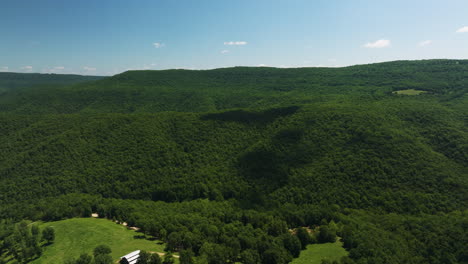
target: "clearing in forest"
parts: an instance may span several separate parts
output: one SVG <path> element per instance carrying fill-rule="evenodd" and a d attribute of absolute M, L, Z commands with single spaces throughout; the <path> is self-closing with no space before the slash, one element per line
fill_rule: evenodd
<path fill-rule="evenodd" d="M 327 259 L 332 261 L 336 260 L 340 260 L 341 257 L 349 255 L 348 253 L 343 247 L 343 242 L 338 241 L 334 243 L 316 244 L 308 245 L 305 251 L 301 251 L 300 257 L 295 259 L 290 263 L 295 264 L 321 264 L 323 259 Z"/>
<path fill-rule="evenodd" d="M 42 229 L 48 226 L 52 226 L 55 230 L 55 240 L 53 244 L 44 248 L 44 252 L 40 258 L 32 262 L 34 264 L 59 263 L 63 263 L 65 259 L 71 257 L 76 259 L 81 253 L 87 253 L 91 255 L 95 247 L 102 244 L 108 245 L 112 250 L 111 256 L 116 261 L 122 256 L 136 250 L 142 250 L 154 252 L 164 252 L 164 245 L 158 241 L 152 241 L 142 238 L 142 234 L 128 229 L 124 226 L 106 219 L 88 218 L 74 218 L 66 220 L 42 223 L 39 227 Z"/>

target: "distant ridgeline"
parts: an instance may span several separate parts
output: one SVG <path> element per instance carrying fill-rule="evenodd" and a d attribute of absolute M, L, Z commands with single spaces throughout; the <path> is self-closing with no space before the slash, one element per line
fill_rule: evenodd
<path fill-rule="evenodd" d="M 337 68 L 305 68 L 289 69 L 240 67 L 200 71 L 176 70 L 127 72 L 107 78 L 53 75 L 31 77 L 23 74 L 0 74 L 0 146 L 0 218 L 12 220 L 0 223 L 0 241 L 13 232 L 12 223 L 24 219 L 58 220 L 75 216 L 88 216 L 91 212 L 128 222 L 165 241 L 176 251 L 189 250 L 209 263 L 241 262 L 246 263 L 286 263 L 297 256 L 288 228 L 320 226 L 321 230 L 332 230 L 342 238 L 349 255 L 340 263 L 468 263 L 468 257 L 468 60 L 429 60 L 425 61 L 402 61 Z M 214 257 L 207 252 L 224 252 Z"/>

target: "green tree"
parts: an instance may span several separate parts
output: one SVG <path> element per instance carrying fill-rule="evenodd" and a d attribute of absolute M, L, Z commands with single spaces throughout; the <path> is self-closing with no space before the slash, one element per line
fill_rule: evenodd
<path fill-rule="evenodd" d="M 243 264 L 257 264 L 261 262 L 261 259 L 259 253 L 258 255 L 258 251 L 251 249 L 247 249 L 243 251 L 242 251 L 240 255 Z"/>
<path fill-rule="evenodd" d="M 84 253 L 79 256 L 79 257 L 75 262 L 75 264 L 90 264 L 92 261 L 92 256 L 89 255 L 85 253 Z"/>
<path fill-rule="evenodd" d="M 112 257 L 110 255 L 106 254 L 99 254 L 101 255 L 97 255 L 94 259 L 94 263 L 92 264 L 112 264 L 113 262 Z"/>
<path fill-rule="evenodd" d="M 180 253 L 180 257 L 179 259 L 181 264 L 194 264 L 194 259 L 193 261 L 194 253 L 190 250 L 181 250 Z"/>
<path fill-rule="evenodd" d="M 285 250 L 281 248 L 272 248 L 265 251 L 263 255 L 263 259 L 262 263 L 265 264 L 284 264 L 289 263 L 292 259 L 291 255 Z"/>
<path fill-rule="evenodd" d="M 151 255 L 149 260 L 148 263 L 149 264 L 162 264 L 162 260 L 160 256 L 158 255 L 160 254 L 155 253 Z"/>
<path fill-rule="evenodd" d="M 139 256 L 136 263 L 139 264 L 147 264 L 151 255 L 151 254 L 143 250 L 141 250 L 139 254 Z"/>
<path fill-rule="evenodd" d="M 39 235 L 40 231 L 38 227 L 38 226 L 33 224 L 31 227 L 31 233 L 33 237 L 37 242 Z"/>
<path fill-rule="evenodd" d="M 296 234 L 301 243 L 302 248 L 303 250 L 306 249 L 306 246 L 311 243 L 311 237 L 309 233 L 306 229 L 301 227 L 297 229 L 297 233 Z"/>
<path fill-rule="evenodd" d="M 299 257 L 301 249 L 302 248 L 301 243 L 297 236 L 288 233 L 283 235 L 282 234 L 281 238 L 284 246 L 289 252 L 292 256 L 296 258 Z"/>
<path fill-rule="evenodd" d="M 100 245 L 96 247 L 93 251 L 94 258 L 95 257 L 99 255 L 106 255 L 111 253 L 112 251 L 109 246 L 105 245 Z"/>
<path fill-rule="evenodd" d="M 48 226 L 50 227 L 46 227 L 42 232 L 42 240 L 47 242 L 49 244 L 53 243 L 53 242 L 55 239 L 55 231 L 52 227 Z"/>
<path fill-rule="evenodd" d="M 330 230 L 328 226 L 324 225 L 320 227 L 319 233 L 318 237 L 318 241 L 321 243 L 334 242 L 336 241 L 336 232 L 332 230 Z"/>
<path fill-rule="evenodd" d="M 166 252 L 165 256 L 164 257 L 164 261 L 161 263 L 166 264 L 173 264 L 175 261 L 172 253 L 170 252 Z"/>

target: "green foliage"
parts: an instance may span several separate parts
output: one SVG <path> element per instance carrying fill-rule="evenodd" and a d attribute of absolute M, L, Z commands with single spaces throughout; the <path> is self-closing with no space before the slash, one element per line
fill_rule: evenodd
<path fill-rule="evenodd" d="M 111 248 L 109 246 L 105 245 L 100 245 L 96 247 L 93 251 L 93 254 L 95 258 L 96 256 L 104 254 L 104 255 L 109 254 L 112 252 Z"/>
<path fill-rule="evenodd" d="M 55 232 L 54 228 L 49 226 L 49 227 L 44 228 L 42 232 L 42 240 L 45 241 L 49 244 L 53 243 L 55 239 Z"/>
<path fill-rule="evenodd" d="M 147 264 L 151 256 L 151 254 L 143 250 L 141 250 L 139 254 L 139 256 L 136 263 L 139 264 Z"/>
<path fill-rule="evenodd" d="M 152 253 L 149 259 L 148 264 L 161 264 L 162 262 L 161 258 L 160 258 L 159 254 L 155 253 L 153 255 Z M 181 257 L 182 259 L 182 254 Z"/>
<path fill-rule="evenodd" d="M 195 264 L 194 259 L 194 255 L 193 251 L 189 250 L 181 250 L 180 253 L 180 259 L 179 257 L 180 264 Z"/>
<path fill-rule="evenodd" d="M 15 75 L 0 75 L 0 220 L 0 253 L 26 261 L 39 255 L 36 229 L 17 222 L 23 219 L 53 221 L 74 217 L 89 217 L 92 213 L 140 227 L 144 235 L 164 240 L 169 251 L 193 252 L 197 261 L 212 263 L 286 263 L 309 243 L 335 241 L 337 233 L 342 238 L 352 260 L 344 259 L 343 263 L 453 263 L 466 261 L 466 235 L 466 217 L 468 191 L 468 129 L 468 61 L 431 60 L 410 62 L 404 61 L 330 69 L 322 68 L 285 69 L 243 67 L 205 71 L 134 71 L 82 84 L 83 77 Z M 311 236 L 300 228 L 294 237 L 287 230 L 307 225 L 317 232 Z M 426 91 L 418 96 L 403 96 L 392 93 L 404 90 Z M 63 246 L 56 242 L 46 250 Z M 93 250 L 89 248 L 74 255 Z"/>
<path fill-rule="evenodd" d="M 320 228 L 318 236 L 318 241 L 321 243 L 328 243 L 328 242 L 332 243 L 336 241 L 336 232 L 332 229 L 327 226 L 328 225 L 322 225 L 324 226 L 320 226 Z"/>
<path fill-rule="evenodd" d="M 89 255 L 85 253 L 83 254 L 81 254 L 77 260 L 76 259 L 75 264 L 89 264 L 91 263 L 93 259 L 92 256 Z"/>
<path fill-rule="evenodd" d="M 109 255 L 105 254 L 101 254 L 94 257 L 94 264 L 112 264 L 113 262 L 112 257 Z"/>
<path fill-rule="evenodd" d="M 312 240 L 309 233 L 306 229 L 301 227 L 302 228 L 298 228 L 296 232 L 297 232 L 297 237 L 299 240 L 301 244 L 301 247 L 303 250 L 307 248 L 305 247 L 312 242 Z"/>
<path fill-rule="evenodd" d="M 165 264 L 173 264 L 175 261 L 172 253 L 171 252 L 167 252 L 164 257 L 164 259 L 162 263 Z"/>

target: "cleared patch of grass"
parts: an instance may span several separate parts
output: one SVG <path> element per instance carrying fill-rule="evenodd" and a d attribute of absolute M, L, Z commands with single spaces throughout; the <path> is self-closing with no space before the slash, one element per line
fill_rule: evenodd
<path fill-rule="evenodd" d="M 56 263 L 59 264 L 64 262 L 64 260 L 70 257 L 77 258 L 80 254 L 85 253 L 92 254 L 93 249 L 97 246 L 103 244 L 108 245 L 112 250 L 111 255 L 116 262 L 122 256 L 136 250 L 142 250 L 158 252 L 163 252 L 165 246 L 159 241 L 151 241 L 141 238 L 142 234 L 128 229 L 123 226 L 106 219 L 86 218 L 75 218 L 61 221 L 42 223 L 40 226 L 41 229 L 51 225 L 55 230 L 56 237 L 54 243 L 44 248 L 43 256 L 31 263 L 36 264 Z"/>
<path fill-rule="evenodd" d="M 302 251 L 299 257 L 295 259 L 290 263 L 295 264 L 320 264 L 323 259 L 328 259 L 332 261 L 334 260 L 338 260 L 342 257 L 348 255 L 348 253 L 343 247 L 343 242 L 338 241 L 334 243 L 316 244 L 308 245 L 306 250 Z"/>
<path fill-rule="evenodd" d="M 406 89 L 408 90 L 404 90 L 394 91 L 393 93 L 401 95 L 419 95 L 425 93 L 427 93 L 427 91 L 411 89 Z"/>

